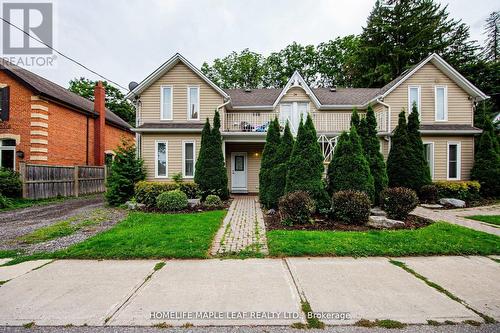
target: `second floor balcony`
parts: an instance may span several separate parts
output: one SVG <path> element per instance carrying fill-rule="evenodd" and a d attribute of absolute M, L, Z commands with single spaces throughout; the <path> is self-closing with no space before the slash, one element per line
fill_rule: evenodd
<path fill-rule="evenodd" d="M 270 112 L 238 112 L 226 111 L 222 116 L 222 129 L 226 132 L 244 133 L 246 132 L 263 133 L 267 132 L 270 122 L 277 117 L 279 119 L 282 129 L 288 120 L 292 131 L 295 135 L 299 126 L 300 117 L 286 116 L 274 111 Z M 313 120 L 317 133 L 337 134 L 350 129 L 350 125 L 352 113 L 343 111 L 342 112 L 330 111 L 315 111 L 309 113 Z M 389 119 L 387 111 L 375 112 L 377 123 L 377 130 L 382 133 L 388 131 L 388 125 Z M 360 112 L 360 118 L 366 117 L 366 113 Z"/>

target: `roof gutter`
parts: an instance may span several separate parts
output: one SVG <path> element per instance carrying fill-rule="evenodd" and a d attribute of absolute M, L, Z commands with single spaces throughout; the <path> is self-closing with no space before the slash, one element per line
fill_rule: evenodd
<path fill-rule="evenodd" d="M 177 128 L 133 128 L 132 131 L 138 133 L 201 133 L 202 129 L 200 128 L 195 129 Z"/>

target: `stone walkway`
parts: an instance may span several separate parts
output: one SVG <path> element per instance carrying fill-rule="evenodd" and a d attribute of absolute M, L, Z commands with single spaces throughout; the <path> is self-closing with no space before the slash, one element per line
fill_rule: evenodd
<path fill-rule="evenodd" d="M 439 209 L 430 209 L 421 207 L 417 207 L 412 213 L 416 215 L 436 221 L 441 220 L 476 230 L 500 236 L 500 228 L 495 227 L 482 222 L 468 219 L 464 216 L 483 215 L 500 215 L 500 205 L 494 205 L 490 206 L 447 210 Z"/>
<path fill-rule="evenodd" d="M 215 237 L 211 252 L 212 255 L 235 254 L 245 251 L 254 252 L 259 252 L 263 254 L 268 254 L 267 242 L 265 232 L 265 226 L 262 212 L 256 196 L 238 196 L 235 197 L 223 222 L 222 226 Z"/>

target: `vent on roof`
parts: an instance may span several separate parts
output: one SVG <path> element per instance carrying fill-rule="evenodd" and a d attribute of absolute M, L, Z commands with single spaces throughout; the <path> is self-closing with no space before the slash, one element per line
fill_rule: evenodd
<path fill-rule="evenodd" d="M 249 93 L 253 91 L 249 88 L 245 88 L 244 92 L 245 91 L 247 93 Z"/>
<path fill-rule="evenodd" d="M 335 92 L 337 90 L 336 86 L 332 86 L 331 88 L 330 86 L 330 91 L 333 92 Z"/>
<path fill-rule="evenodd" d="M 129 83 L 128 87 L 130 91 L 134 90 L 139 84 L 136 82 L 133 81 Z"/>

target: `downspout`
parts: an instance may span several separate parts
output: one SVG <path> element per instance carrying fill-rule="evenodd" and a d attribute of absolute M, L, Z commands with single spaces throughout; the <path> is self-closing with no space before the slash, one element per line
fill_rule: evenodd
<path fill-rule="evenodd" d="M 86 160 L 85 164 L 88 165 L 88 161 L 89 147 L 89 117 L 87 114 L 86 121 Z"/>
<path fill-rule="evenodd" d="M 136 126 L 137 129 L 140 124 L 141 120 L 141 107 L 142 103 L 139 97 L 137 95 L 136 97 L 136 101 L 135 99 L 134 104 L 136 111 L 135 128 Z M 142 138 L 140 133 L 136 132 L 136 156 L 141 159 L 141 144 L 142 146 L 141 140 Z"/>
<path fill-rule="evenodd" d="M 389 133 L 391 133 L 391 109 L 390 105 L 382 101 L 381 99 L 377 98 L 376 101 L 382 105 L 387 108 L 388 112 L 388 116 L 387 131 Z M 388 143 L 388 151 L 390 151 L 391 147 L 391 137 L 389 134 Z"/>

